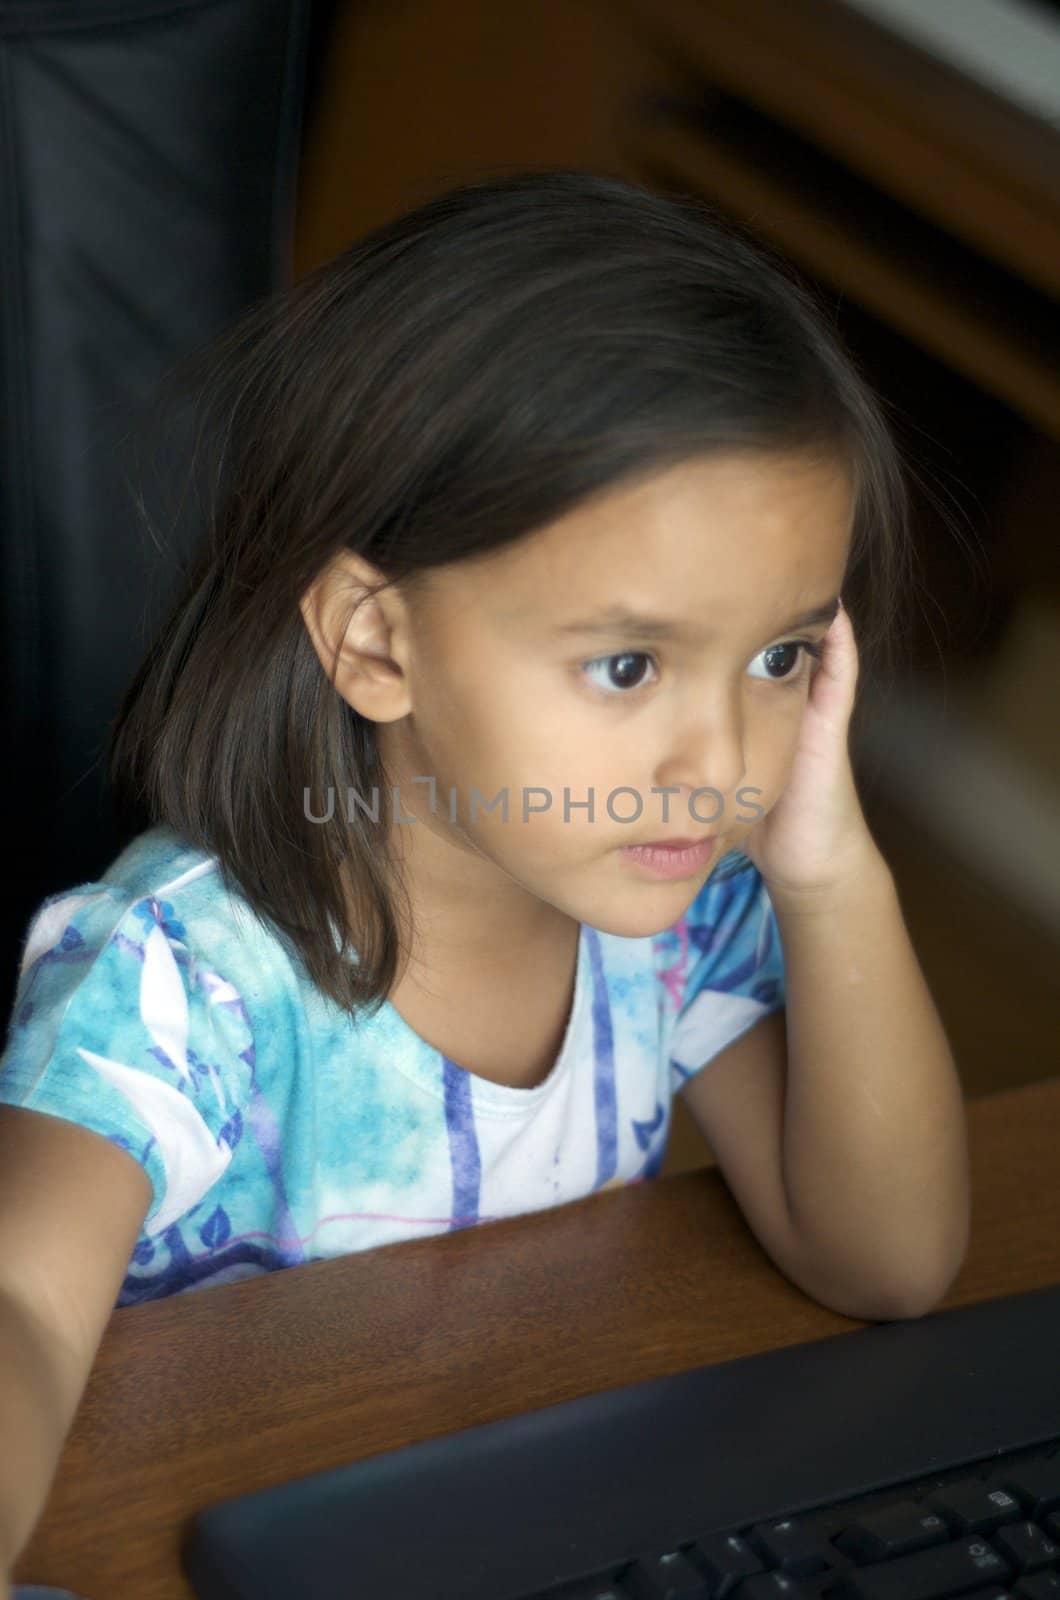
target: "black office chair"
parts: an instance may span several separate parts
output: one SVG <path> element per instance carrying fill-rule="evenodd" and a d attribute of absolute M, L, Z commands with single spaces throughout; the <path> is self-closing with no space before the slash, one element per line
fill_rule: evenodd
<path fill-rule="evenodd" d="M 111 813 L 102 760 L 108 724 L 179 582 L 178 566 L 199 538 L 193 512 L 171 521 L 178 494 L 162 494 L 167 472 L 187 472 L 186 439 L 158 440 L 157 475 L 142 485 L 148 512 L 160 522 L 162 541 L 144 529 L 125 481 L 137 464 L 127 445 L 162 374 L 256 300 L 292 280 L 294 201 L 301 136 L 325 56 L 336 0 L 4 0 L 0 2 L 0 152 L 4 216 L 0 236 L 0 374 L 4 385 L 0 472 L 4 686 L 2 720 L 8 876 L 0 914 L 0 1025 L 9 1020 L 23 935 L 33 910 L 49 894 L 97 878 L 127 841 Z"/>

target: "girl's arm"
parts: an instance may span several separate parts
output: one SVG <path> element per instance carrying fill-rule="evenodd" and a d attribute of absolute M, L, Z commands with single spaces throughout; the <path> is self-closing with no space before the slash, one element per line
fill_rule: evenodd
<path fill-rule="evenodd" d="M 970 1186 L 964 1101 L 952 1053 L 907 933 L 890 869 L 873 845 L 843 892 L 833 892 L 815 904 L 772 895 L 783 946 L 787 986 L 787 1079 L 783 1105 L 782 1168 L 791 1224 L 800 1246 L 838 1295 L 855 1303 L 891 1291 L 901 1314 L 918 1315 L 943 1297 L 963 1262 L 970 1233 Z"/>
<path fill-rule="evenodd" d="M 767 885 L 780 932 L 785 968 L 786 1029 L 767 1017 L 688 1082 L 685 1095 L 755 1233 L 784 1271 L 810 1294 L 843 1313 L 870 1319 L 921 1315 L 944 1295 L 964 1259 L 970 1231 L 970 1188 L 964 1103 L 952 1053 L 908 937 L 893 878 L 864 821 L 851 767 L 847 738 L 857 676 L 857 650 L 849 618 L 841 607 L 826 637 L 820 669 L 812 683 L 788 784 L 774 807 L 743 843 Z"/>
<path fill-rule="evenodd" d="M 95 1132 L 63 1118 L 4 1103 L 0 1107 L 0 1592 L 43 1514 L 66 1439 L 72 1425 L 139 1234 L 153 1198 L 149 1177 L 130 1155 Z"/>
<path fill-rule="evenodd" d="M 971 1220 L 964 1103 L 949 1047 L 907 936 L 890 870 L 875 851 L 841 898 L 791 904 L 774 895 L 785 960 L 787 1008 L 764 1017 L 686 1082 L 680 1096 L 702 1131 L 750 1228 L 778 1267 L 807 1294 L 845 1315 L 873 1321 L 916 1317 L 932 1309 L 947 1291 L 965 1256 Z"/>

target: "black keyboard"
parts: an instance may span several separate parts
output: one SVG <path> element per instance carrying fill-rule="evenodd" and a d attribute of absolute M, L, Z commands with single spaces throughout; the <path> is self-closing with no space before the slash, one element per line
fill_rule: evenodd
<path fill-rule="evenodd" d="M 1060 1437 L 1043 1449 L 1011 1452 L 840 1503 L 713 1532 L 670 1550 L 653 1552 L 579 1582 L 537 1591 L 525 1600 L 812 1600 L 939 1600 L 943 1597 L 972 1597 L 976 1600 L 1060 1600 Z"/>
<path fill-rule="evenodd" d="M 873 1324 L 814 1341 L 597 1393 L 365 1458 L 205 1508 L 186 1529 L 181 1560 L 199 1600 L 674 1600 L 922 1600 L 966 1596 L 980 1600 L 1060 1598 L 1060 1293 L 1060 1284 L 903 1321 Z"/>

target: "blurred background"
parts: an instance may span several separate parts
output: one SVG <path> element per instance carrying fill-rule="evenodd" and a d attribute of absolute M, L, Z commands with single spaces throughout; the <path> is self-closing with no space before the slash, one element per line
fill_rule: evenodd
<path fill-rule="evenodd" d="M 266 219 L 257 264 L 228 276 L 227 297 L 177 321 L 113 406 L 132 415 L 155 375 L 274 281 L 299 277 L 399 211 L 469 177 L 535 166 L 577 166 L 704 198 L 781 249 L 822 294 L 843 337 L 884 401 L 909 468 L 925 593 L 908 597 L 914 616 L 910 652 L 896 683 L 870 689 L 854 754 L 865 812 L 895 875 L 907 923 L 971 1097 L 1060 1072 L 1060 10 L 1051 0 L 462 0 L 320 0 L 311 7 L 245 0 L 238 4 L 145 6 L 138 38 L 106 56 L 112 34 L 92 39 L 87 74 L 102 70 L 110 107 L 134 45 L 147 41 L 151 61 L 177 63 L 193 28 L 200 59 L 185 62 L 200 86 L 228 72 L 231 125 L 197 124 L 183 178 L 164 139 L 163 199 L 194 195 L 194 221 L 147 272 L 136 254 L 157 222 L 113 189 L 129 168 L 110 156 L 110 244 L 126 249 L 136 282 L 172 279 L 201 300 L 217 280 L 188 266 L 196 238 L 233 235 L 235 219 Z M 9 670 L 10 722 L 52 787 L 8 786 L 16 860 L 6 917 L 7 1016 L 21 932 L 40 898 L 99 875 L 122 841 L 109 830 L 96 755 L 117 696 L 141 655 L 147 622 L 110 634 L 108 671 L 60 756 L 47 754 L 76 680 L 76 662 L 46 635 L 54 539 L 92 538 L 108 550 L 131 515 L 112 500 L 104 534 L 78 535 L 76 502 L 52 508 L 53 533 L 25 547 L 49 479 L 41 443 L 62 423 L 63 363 L 34 367 L 31 331 L 19 345 L 9 313 L 3 364 L 16 407 L 6 450 L 17 458 L 23 500 L 3 501 L 10 640 L 22 655 Z M 45 215 L 30 141 L 49 138 L 26 123 L 15 165 L 30 221 Z M 712 1159 L 678 1102 L 667 1172 Z M 275 119 L 240 157 L 249 113 L 271 103 L 256 91 L 271 36 Z M 155 605 L 164 591 L 163 555 L 124 534 Z M 29 225 L 10 250 L 25 294 L 42 262 Z M 123 580 L 111 567 L 102 580 L 65 559 L 69 587 L 102 582 L 96 618 Z M 0 5 L 0 30 L 24 43 L 26 7 Z M 142 147 L 158 94 L 124 132 Z M 243 174 L 226 200 L 205 173 Z M 55 94 L 69 78 L 71 55 L 45 80 Z M 84 302 L 65 345 L 76 363 Z M 247 258 L 245 226 L 225 259 Z M 66 239 L 66 261 L 84 260 L 83 243 Z M 79 0 L 80 38 L 81 49 L 92 0 Z"/>

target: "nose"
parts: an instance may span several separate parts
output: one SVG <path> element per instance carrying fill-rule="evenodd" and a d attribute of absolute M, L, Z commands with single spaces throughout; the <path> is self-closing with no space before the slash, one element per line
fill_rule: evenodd
<path fill-rule="evenodd" d="M 728 813 L 735 802 L 736 791 L 746 780 L 745 719 L 741 690 L 738 685 L 705 699 L 702 695 L 682 716 L 664 760 L 658 764 L 656 784 L 689 790 L 714 789 L 718 795 L 700 795 L 695 801 L 695 813 L 703 821 L 714 816 L 719 831 L 728 824 Z"/>

